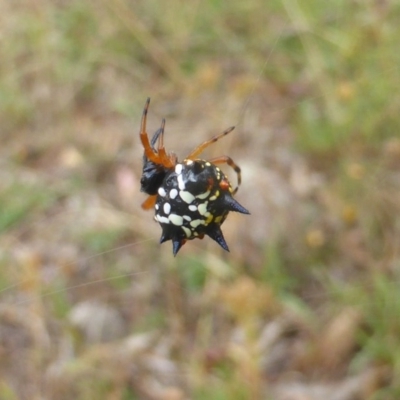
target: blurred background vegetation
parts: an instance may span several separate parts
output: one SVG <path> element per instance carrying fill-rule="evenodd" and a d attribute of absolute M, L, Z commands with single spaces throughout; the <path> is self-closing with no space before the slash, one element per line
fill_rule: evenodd
<path fill-rule="evenodd" d="M 235 1 L 127 0 L 93 1 L 0 1 L 0 164 L 0 399 L 152 399 L 156 400 L 207 399 L 345 400 L 349 399 L 400 399 L 400 201 L 399 68 L 400 6 L 397 0 L 332 1 L 260 0 Z M 151 213 L 140 209 L 144 196 L 139 190 L 142 150 L 138 137 L 141 112 L 147 96 L 153 98 L 149 115 L 149 132 L 156 130 L 164 116 L 167 120 L 166 147 L 183 158 L 195 145 L 234 124 L 237 130 L 208 150 L 205 157 L 228 154 L 243 168 L 243 182 L 236 198 L 252 212 L 251 216 L 230 215 L 223 227 L 231 252 L 226 254 L 210 239 L 187 243 L 175 259 L 169 243 L 158 245 L 160 230 Z"/>

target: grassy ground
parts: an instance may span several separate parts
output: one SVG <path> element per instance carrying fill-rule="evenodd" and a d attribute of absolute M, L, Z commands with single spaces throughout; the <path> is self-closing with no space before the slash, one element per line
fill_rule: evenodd
<path fill-rule="evenodd" d="M 276 0 L 166 2 L 156 0 L 0 2 L 0 141 L 0 399 L 27 399 L 213 399 L 336 400 L 400 398 L 400 218 L 399 56 L 398 47 L 400 7 L 396 1 L 358 1 Z M 251 211 L 251 216 L 230 215 L 223 228 L 231 253 L 225 253 L 209 240 L 188 242 L 174 259 L 170 243 L 158 245 L 160 229 L 149 213 L 140 209 L 144 196 L 139 190 L 142 150 L 138 137 L 141 112 L 147 96 L 152 98 L 148 130 L 156 130 L 163 116 L 167 119 L 166 146 L 183 158 L 195 145 L 234 124 L 237 130 L 207 151 L 205 157 L 228 154 L 243 168 L 243 182 L 236 199 Z"/>

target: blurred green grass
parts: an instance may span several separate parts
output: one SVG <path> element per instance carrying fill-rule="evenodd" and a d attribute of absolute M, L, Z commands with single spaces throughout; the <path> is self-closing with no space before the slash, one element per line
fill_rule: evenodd
<path fill-rule="evenodd" d="M 170 2 L 129 0 L 52 2 L 41 0 L 33 2 L 2 2 L 0 20 L 0 77 L 1 161 L 0 204 L 2 310 L 0 314 L 0 344 L 6 355 L 0 363 L 0 397 L 5 399 L 43 397 L 68 399 L 105 398 L 137 399 L 155 398 L 238 399 L 279 397 L 273 384 L 291 373 L 300 373 L 306 382 L 337 382 L 371 369 L 377 373 L 370 386 L 360 384 L 358 396 L 363 399 L 395 399 L 399 397 L 400 330 L 398 325 L 399 281 L 400 142 L 399 129 L 400 83 L 398 46 L 400 9 L 396 1 L 367 2 L 274 0 Z M 168 244 L 158 247 L 158 227 L 138 207 L 143 198 L 138 191 L 142 152 L 136 136 L 143 103 L 148 96 L 153 97 L 150 126 L 166 114 L 169 141 L 184 150 L 226 127 L 236 123 L 238 133 L 220 149 L 236 156 L 258 170 L 247 176 L 239 195 L 246 199 L 255 220 L 226 222 L 232 255 L 222 255 L 209 243 L 189 242 L 176 260 L 171 257 Z M 146 346 L 129 354 L 119 336 L 108 344 L 84 342 L 74 348 L 69 316 L 75 305 L 92 298 L 108 305 L 121 317 L 125 339 L 156 331 L 165 340 L 149 338 Z M 256 351 L 264 326 L 283 319 L 289 325 L 276 342 L 287 343 L 294 337 L 306 348 L 291 355 L 286 364 L 268 365 L 268 351 Z M 351 307 L 362 317 L 342 321 L 346 335 L 337 334 L 336 341 L 349 347 L 325 349 L 337 314 Z M 174 371 L 169 381 L 142 355 L 151 352 Z M 290 193 L 278 206 L 268 192 Z M 265 229 L 251 236 L 256 219 L 265 222 Z M 263 186 L 271 176 L 279 177 L 272 186 Z M 231 345 L 239 334 L 240 349 Z M 338 362 L 332 355 L 343 354 Z M 138 376 L 124 371 L 134 369 Z"/>

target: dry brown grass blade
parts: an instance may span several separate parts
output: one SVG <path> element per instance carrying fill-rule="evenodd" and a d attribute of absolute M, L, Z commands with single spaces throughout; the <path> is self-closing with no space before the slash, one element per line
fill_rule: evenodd
<path fill-rule="evenodd" d="M 154 61 L 168 76 L 173 83 L 179 87 L 185 87 L 185 79 L 178 62 L 176 62 L 172 56 L 168 52 L 152 34 L 148 28 L 140 18 L 127 6 L 126 2 L 119 0 L 114 0 L 110 2 L 104 1 L 104 5 L 108 8 L 120 19 L 123 24 L 135 37 L 142 46 L 148 53 Z"/>

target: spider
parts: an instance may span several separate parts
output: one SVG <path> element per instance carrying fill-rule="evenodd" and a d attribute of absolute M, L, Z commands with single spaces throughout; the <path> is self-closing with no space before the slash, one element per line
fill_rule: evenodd
<path fill-rule="evenodd" d="M 142 208 L 146 210 L 155 208 L 155 219 L 160 225 L 162 229 L 160 243 L 172 240 L 174 257 L 186 241 L 197 238 L 202 239 L 206 234 L 217 242 L 224 250 L 230 251 L 221 230 L 221 226 L 230 211 L 249 214 L 248 210 L 238 203 L 233 197 L 241 183 L 241 170 L 229 156 L 222 156 L 207 160 L 197 158 L 206 148 L 231 132 L 235 127 L 230 127 L 220 134 L 204 142 L 195 148 L 182 162 L 178 162 L 177 156 L 173 153 L 167 153 L 164 146 L 164 139 L 165 119 L 162 119 L 161 127 L 156 131 L 150 142 L 146 130 L 147 117 L 150 101 L 149 97 L 145 105 L 141 121 L 140 136 L 141 142 L 144 148 L 142 177 L 140 181 L 141 185 L 141 190 L 150 196 L 142 203 Z M 233 189 L 228 179 L 217 164 L 227 164 L 234 170 L 237 176 L 237 187 Z"/>

